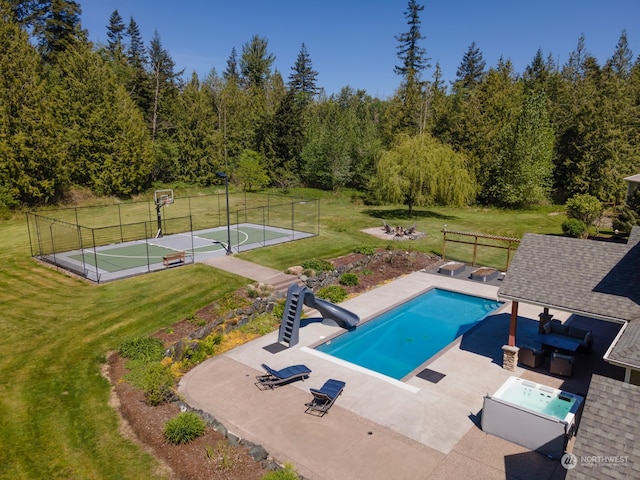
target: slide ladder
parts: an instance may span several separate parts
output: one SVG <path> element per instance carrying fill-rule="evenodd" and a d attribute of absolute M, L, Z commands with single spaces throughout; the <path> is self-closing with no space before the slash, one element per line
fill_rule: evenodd
<path fill-rule="evenodd" d="M 299 335 L 300 319 L 303 312 L 304 304 L 317 310 L 323 316 L 323 323 L 339 326 L 346 329 L 354 329 L 360 320 L 358 315 L 328 301 L 316 298 L 313 291 L 304 286 L 293 283 L 288 287 L 286 303 L 280 328 L 278 342 L 288 343 L 291 347 L 299 342 Z"/>
<path fill-rule="evenodd" d="M 279 334 L 278 342 L 288 343 L 291 347 L 299 342 L 298 330 L 299 332 L 300 319 L 304 303 L 304 292 L 307 287 L 301 287 L 294 282 L 288 287 L 286 303 Z"/>

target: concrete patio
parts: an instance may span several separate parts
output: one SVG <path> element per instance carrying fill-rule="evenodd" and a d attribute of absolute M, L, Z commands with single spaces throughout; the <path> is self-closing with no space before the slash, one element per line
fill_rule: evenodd
<path fill-rule="evenodd" d="M 509 376 L 514 375 L 576 393 L 586 393 L 592 370 L 608 376 L 622 375 L 620 371 L 603 363 L 602 356 L 620 326 L 605 322 L 578 318 L 594 330 L 594 350 L 590 355 L 578 358 L 574 376 L 568 380 L 550 375 L 546 364 L 534 370 L 519 368 L 512 372 L 502 369 L 502 346 L 507 342 L 510 303 L 502 308 L 415 371 L 427 368 L 438 373 L 436 382 L 415 375 L 402 383 L 313 350 L 312 346 L 340 329 L 312 320 L 318 316 L 312 312 L 300 331 L 300 344 L 290 348 L 279 348 L 275 332 L 209 360 L 188 373 L 180 382 L 179 393 L 190 406 L 210 413 L 236 435 L 263 446 L 277 462 L 293 464 L 297 472 L 308 479 L 445 479 L 470 477 L 480 479 L 562 479 L 567 471 L 557 461 L 485 433 L 479 427 L 484 394 L 493 394 Z M 493 299 L 497 298 L 498 286 L 429 272 L 416 272 L 342 303 L 343 307 L 356 313 L 365 320 L 434 286 Z M 308 380 L 261 392 L 254 384 L 255 376 L 263 373 L 262 362 L 278 369 L 293 364 L 305 364 L 313 371 Z M 346 388 L 328 414 L 320 418 L 305 414 L 305 403 L 311 399 L 309 387 L 319 388 L 328 377 L 346 381 Z M 521 304 L 519 311 L 518 335 L 525 336 L 536 330 L 540 308 Z M 569 313 L 552 311 L 555 319 L 567 320 Z"/>

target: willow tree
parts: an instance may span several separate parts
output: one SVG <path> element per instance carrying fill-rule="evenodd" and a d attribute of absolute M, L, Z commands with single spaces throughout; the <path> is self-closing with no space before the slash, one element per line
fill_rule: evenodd
<path fill-rule="evenodd" d="M 444 205 L 461 206 L 471 203 L 474 199 L 476 187 L 473 177 L 467 168 L 465 157 L 448 146 L 440 143 L 428 134 L 412 136 L 402 135 L 392 149 L 383 153 L 377 162 L 375 175 L 371 183 L 373 194 L 381 202 L 407 204 L 411 216 L 414 206 L 434 205 Z"/>

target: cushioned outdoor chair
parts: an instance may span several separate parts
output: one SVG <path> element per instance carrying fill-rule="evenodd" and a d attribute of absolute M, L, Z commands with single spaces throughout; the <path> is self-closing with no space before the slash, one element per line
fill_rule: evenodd
<path fill-rule="evenodd" d="M 307 406 L 306 413 L 307 413 L 319 416 L 324 416 L 331 407 L 337 398 L 342 392 L 345 386 L 345 382 L 333 379 L 328 379 L 320 389 L 311 388 L 310 390 L 313 396 L 313 400 L 305 405 Z"/>
<path fill-rule="evenodd" d="M 521 364 L 531 368 L 537 368 L 544 362 L 545 356 L 543 349 L 541 345 L 528 344 L 520 346 L 520 349 L 518 353 L 518 359 Z"/>
<path fill-rule="evenodd" d="M 571 355 L 562 354 L 557 352 L 553 352 L 551 356 L 550 367 L 550 373 L 563 376 L 570 377 L 572 376 L 573 365 L 575 361 L 575 357 Z"/>
<path fill-rule="evenodd" d="M 294 365 L 278 370 L 273 369 L 265 364 L 261 364 L 267 373 L 256 377 L 257 382 L 255 382 L 256 386 L 262 390 L 270 389 L 302 379 L 303 380 L 310 375 L 311 371 L 306 365 Z"/>

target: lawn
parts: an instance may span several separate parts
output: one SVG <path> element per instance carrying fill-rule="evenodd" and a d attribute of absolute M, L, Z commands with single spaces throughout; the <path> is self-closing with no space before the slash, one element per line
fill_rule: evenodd
<path fill-rule="evenodd" d="M 90 479 L 142 479 L 159 478 L 154 460 L 119 434 L 116 412 L 109 405 L 109 385 L 100 372 L 106 354 L 131 337 L 150 334 L 195 312 L 203 306 L 244 285 L 248 280 L 201 265 L 192 265 L 100 285 L 94 285 L 39 264 L 31 258 L 24 214 L 0 223 L 0 307 L 3 313 L 0 319 L 0 418 L 0 478 L 15 479 L 75 478 Z M 335 194 L 307 191 L 294 191 L 296 195 L 313 195 L 320 198 L 320 236 L 243 253 L 240 257 L 282 270 L 311 258 L 330 258 L 348 253 L 357 245 L 387 246 L 391 245 L 440 254 L 442 246 L 442 228 L 514 237 L 530 232 L 559 234 L 563 216 L 561 207 L 548 207 L 530 211 L 518 212 L 481 209 L 419 208 L 410 219 L 405 208 L 369 206 L 353 200 L 351 193 Z M 362 232 L 364 228 L 382 227 L 384 221 L 393 225 L 416 225 L 417 230 L 427 234 L 424 239 L 410 243 L 381 240 Z M 479 254 L 479 263 L 501 267 L 506 259 L 505 251 L 485 248 Z M 467 245 L 447 246 L 447 258 L 470 261 L 473 248 Z"/>

